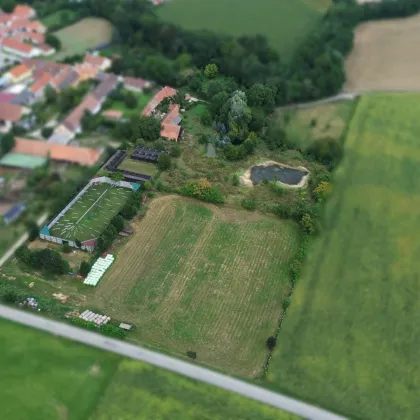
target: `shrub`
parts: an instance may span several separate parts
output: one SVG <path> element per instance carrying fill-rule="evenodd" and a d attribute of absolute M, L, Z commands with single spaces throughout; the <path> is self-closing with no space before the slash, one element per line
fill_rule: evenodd
<path fill-rule="evenodd" d="M 181 187 L 179 191 L 181 195 L 193 197 L 203 201 L 208 202 L 219 204 L 224 203 L 224 198 L 222 194 L 219 189 L 215 186 L 211 185 L 207 179 L 201 179 L 198 181 L 192 181 L 188 183 Z"/>
<path fill-rule="evenodd" d="M 91 265 L 87 262 L 86 261 L 82 261 L 80 265 L 79 272 L 79 274 L 85 277 L 88 275 L 91 269 Z"/>
<path fill-rule="evenodd" d="M 72 248 L 71 247 L 68 243 L 64 243 L 62 246 L 62 252 L 66 254 L 68 254 L 72 252 Z"/>
<path fill-rule="evenodd" d="M 136 96 L 132 93 L 131 92 L 127 92 L 124 96 L 124 103 L 126 107 L 132 109 L 136 108 L 137 104 L 137 100 Z"/>
<path fill-rule="evenodd" d="M 171 161 L 170 156 L 166 155 L 167 154 L 164 154 L 160 155 L 157 162 L 157 166 L 160 171 L 164 171 L 170 169 L 171 165 Z"/>
<path fill-rule="evenodd" d="M 309 235 L 314 233 L 315 229 L 315 226 L 314 221 L 310 215 L 308 214 L 304 214 L 301 219 L 300 224 L 300 226 L 304 233 L 309 234 Z"/>
<path fill-rule="evenodd" d="M 99 331 L 104 335 L 117 338 L 124 339 L 126 336 L 126 331 L 118 327 L 111 324 L 104 324 L 106 325 L 102 325 L 99 327 Z"/>
<path fill-rule="evenodd" d="M 342 147 L 338 140 L 331 138 L 327 137 L 322 139 L 317 140 L 312 143 L 307 150 L 307 153 L 322 163 L 329 165 L 334 165 L 338 163 L 342 156 Z"/>
<path fill-rule="evenodd" d="M 91 330 L 96 330 L 96 327 L 94 322 L 86 321 L 80 318 L 71 318 L 71 323 L 77 326 L 78 326 Z"/>
<path fill-rule="evenodd" d="M 318 184 L 318 186 L 313 190 L 314 195 L 318 202 L 319 201 L 324 200 L 331 194 L 332 190 L 332 185 L 328 182 L 323 181 Z"/>
<path fill-rule="evenodd" d="M 291 299 L 291 298 L 292 297 L 288 296 L 283 299 L 282 307 L 283 305 L 283 310 L 286 311 L 290 305 Z"/>
<path fill-rule="evenodd" d="M 197 358 L 197 353 L 194 351 L 190 351 L 192 350 L 186 352 L 187 356 L 188 357 L 193 360 L 196 360 Z"/>
<path fill-rule="evenodd" d="M 152 185 L 150 181 L 145 181 L 143 185 L 144 190 L 148 191 L 149 190 L 152 188 Z"/>
<path fill-rule="evenodd" d="M 42 135 L 44 139 L 45 139 L 49 138 L 52 134 L 53 132 L 53 128 L 49 127 L 44 127 L 41 132 Z"/>
<path fill-rule="evenodd" d="M 177 145 L 173 145 L 170 152 L 171 156 L 175 158 L 179 158 L 181 155 L 181 150 L 180 146 L 176 144 Z"/>
<path fill-rule="evenodd" d="M 240 183 L 240 178 L 239 174 L 235 173 L 232 176 L 232 185 L 234 186 L 238 186 Z"/>
<path fill-rule="evenodd" d="M 33 220 L 29 220 L 25 222 L 25 224 L 28 230 L 28 236 L 29 234 L 28 240 L 32 242 L 33 241 L 39 236 L 39 228 L 38 224 L 34 221 Z"/>
<path fill-rule="evenodd" d="M 268 338 L 266 343 L 269 350 L 271 351 L 275 348 L 277 341 L 276 337 L 272 336 L 268 337 Z"/>
<path fill-rule="evenodd" d="M 257 204 L 256 199 L 253 195 L 252 197 L 248 198 L 242 200 L 241 205 L 246 209 L 251 211 L 255 211 L 257 207 Z"/>

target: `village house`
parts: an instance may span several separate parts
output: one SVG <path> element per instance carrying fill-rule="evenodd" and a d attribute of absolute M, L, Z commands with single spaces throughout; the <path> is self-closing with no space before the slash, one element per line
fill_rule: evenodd
<path fill-rule="evenodd" d="M 1 41 L 0 45 L 4 51 L 15 55 L 19 57 L 26 58 L 36 57 L 36 56 L 40 55 L 40 50 L 36 46 L 25 43 L 16 39 L 10 38 L 6 38 Z"/>
<path fill-rule="evenodd" d="M 99 55 L 91 54 L 87 53 L 84 58 L 84 62 L 82 63 L 90 65 L 96 68 L 97 70 L 102 72 L 105 71 L 111 67 L 112 63 L 111 59 Z"/>
<path fill-rule="evenodd" d="M 136 92 L 141 93 L 146 89 L 151 87 L 152 86 L 152 82 L 140 78 L 128 77 L 124 77 L 123 81 L 123 85 L 126 90 L 128 90 Z"/>
<path fill-rule="evenodd" d="M 0 107 L 0 132 L 5 133 L 9 132 L 16 123 L 20 120 L 23 113 L 23 110 L 21 106 L 7 103 L 3 103 Z"/>
<path fill-rule="evenodd" d="M 16 84 L 28 79 L 32 76 L 32 69 L 24 64 L 20 64 L 10 69 L 5 75 L 10 81 L 11 83 Z"/>

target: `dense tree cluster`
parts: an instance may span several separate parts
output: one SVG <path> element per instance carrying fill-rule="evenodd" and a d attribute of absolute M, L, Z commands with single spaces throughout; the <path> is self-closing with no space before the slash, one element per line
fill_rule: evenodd
<path fill-rule="evenodd" d="M 47 271 L 49 273 L 62 275 L 68 272 L 70 268 L 68 262 L 62 258 L 60 254 L 57 252 L 48 248 L 44 248 L 40 250 L 33 250 L 29 249 L 26 245 L 22 245 L 16 252 L 16 256 L 20 261 L 33 268 Z"/>

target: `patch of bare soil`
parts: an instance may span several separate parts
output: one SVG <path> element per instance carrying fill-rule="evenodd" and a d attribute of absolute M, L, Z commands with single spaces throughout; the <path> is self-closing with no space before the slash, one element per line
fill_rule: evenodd
<path fill-rule="evenodd" d="M 348 92 L 379 90 L 420 90 L 420 56 L 418 52 L 418 46 L 420 42 L 420 14 L 410 18 L 379 21 L 361 24 L 355 31 L 354 47 L 346 61 L 346 84 L 344 90 Z"/>

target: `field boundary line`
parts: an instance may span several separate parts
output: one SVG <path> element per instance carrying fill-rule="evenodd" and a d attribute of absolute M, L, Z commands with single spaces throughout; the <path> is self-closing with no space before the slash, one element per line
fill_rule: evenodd
<path fill-rule="evenodd" d="M 62 337 L 127 357 L 151 364 L 156 366 L 199 381 L 204 382 L 266 404 L 311 420 L 345 420 L 346 418 L 323 409 L 275 392 L 242 381 L 197 365 L 190 363 L 131 344 L 113 339 L 63 323 L 55 321 L 24 311 L 15 309 L 4 305 L 0 305 L 0 317 Z"/>
<path fill-rule="evenodd" d="M 75 224 L 76 225 L 82 220 L 85 215 L 95 206 L 102 197 L 104 194 L 108 192 L 109 188 L 107 188 L 99 197 L 91 206 L 78 220 Z"/>

